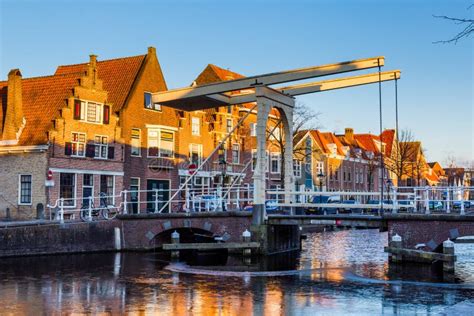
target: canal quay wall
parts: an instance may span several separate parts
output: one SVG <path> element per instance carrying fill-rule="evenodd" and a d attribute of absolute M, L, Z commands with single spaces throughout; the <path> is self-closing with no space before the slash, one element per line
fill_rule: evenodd
<path fill-rule="evenodd" d="M 460 237 L 469 236 L 474 236 L 474 215 L 443 214 L 385 214 L 383 219 L 387 226 L 389 241 L 393 236 L 398 235 L 402 237 L 402 248 L 414 249 L 416 245 L 424 244 L 426 248 L 432 251 L 437 251 L 441 250 L 443 242 L 448 239 L 455 240 Z"/>
<path fill-rule="evenodd" d="M 0 226 L 0 257 L 76 253 L 116 251 L 120 250 L 145 251 L 160 247 L 166 240 L 163 236 L 169 235 L 175 230 L 190 230 L 210 236 L 214 235 L 221 236 L 223 241 L 230 242 L 242 242 L 242 234 L 246 229 L 250 230 L 252 215 L 248 212 L 221 212 L 223 213 L 163 214 L 153 214 L 123 215 L 113 220 L 104 220 L 89 222 L 65 222 L 64 224 L 41 221 L 24 224 L 11 222 Z"/>

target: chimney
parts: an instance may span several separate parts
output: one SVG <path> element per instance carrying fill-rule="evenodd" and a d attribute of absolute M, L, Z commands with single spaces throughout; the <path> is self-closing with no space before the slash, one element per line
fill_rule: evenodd
<path fill-rule="evenodd" d="M 19 69 L 14 69 L 9 72 L 8 76 L 7 99 L 7 105 L 5 113 L 4 123 L 4 127 L 2 131 L 2 140 L 17 140 L 17 134 L 20 130 L 23 124 L 24 120 L 23 112 L 22 107 L 22 77 L 21 73 Z"/>
<path fill-rule="evenodd" d="M 88 73 L 89 77 L 92 77 L 92 82 L 95 86 L 95 84 L 97 80 L 97 55 L 91 54 L 90 57 L 90 59 L 88 67 Z"/>
<path fill-rule="evenodd" d="M 346 138 L 348 142 L 352 143 L 354 139 L 354 135 L 353 128 L 345 128 L 345 138 Z"/>
<path fill-rule="evenodd" d="M 156 55 L 156 48 L 151 46 L 149 47 L 148 48 L 148 55 Z"/>

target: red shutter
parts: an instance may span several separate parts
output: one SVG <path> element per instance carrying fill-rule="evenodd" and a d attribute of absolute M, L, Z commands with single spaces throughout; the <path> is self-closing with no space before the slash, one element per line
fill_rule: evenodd
<path fill-rule="evenodd" d="M 72 153 L 72 143 L 70 142 L 66 142 L 65 145 L 65 155 L 70 156 Z"/>
<path fill-rule="evenodd" d="M 76 120 L 80 120 L 81 118 L 81 101 L 79 100 L 74 100 L 74 119 Z"/>
<path fill-rule="evenodd" d="M 110 106 L 106 105 L 104 105 L 103 122 L 105 124 L 109 124 L 110 118 Z"/>

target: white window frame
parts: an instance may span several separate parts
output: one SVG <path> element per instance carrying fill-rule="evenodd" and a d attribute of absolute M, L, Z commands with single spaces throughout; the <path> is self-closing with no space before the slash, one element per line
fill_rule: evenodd
<path fill-rule="evenodd" d="M 293 159 L 293 173 L 295 177 L 300 178 L 301 178 L 302 167 L 302 163 L 301 160 L 297 159 Z"/>
<path fill-rule="evenodd" d="M 108 151 L 109 147 L 108 142 L 108 136 L 104 135 L 95 135 L 94 138 L 94 147 L 95 145 L 94 159 L 97 159 L 104 160 L 108 159 Z M 102 148 L 105 147 L 106 149 L 105 153 L 105 157 L 102 157 Z M 97 136 L 98 137 L 100 138 L 100 142 L 98 144 L 96 140 Z M 99 149 L 99 156 L 96 156 L 97 150 L 97 146 Z M 106 140 L 106 144 L 102 143 L 103 139 L 104 137 Z"/>
<path fill-rule="evenodd" d="M 192 117 L 191 122 L 191 131 L 193 136 L 199 136 L 201 135 L 200 130 L 200 118 L 198 117 Z"/>
<path fill-rule="evenodd" d="M 93 124 L 103 124 L 103 120 L 104 104 L 97 102 L 92 101 L 80 100 L 81 104 L 81 110 L 80 121 L 85 122 Z M 94 121 L 90 121 L 88 117 L 88 112 L 90 103 L 91 104 L 93 104 L 98 107 L 96 107 L 96 117 Z"/>
<path fill-rule="evenodd" d="M 236 143 L 233 143 L 232 146 L 232 163 L 235 164 L 239 164 L 240 162 L 240 144 Z M 237 161 L 234 161 L 234 154 L 235 150 L 233 149 L 237 148 Z"/>
<path fill-rule="evenodd" d="M 175 131 L 164 129 L 148 128 L 147 135 L 147 157 L 154 158 L 174 158 L 175 150 L 174 146 L 175 148 L 176 135 Z M 170 156 L 162 156 L 161 137 L 161 133 L 163 132 L 172 133 L 173 135 L 173 146 Z M 151 132 L 153 131 L 157 132 L 158 136 L 158 155 L 156 156 L 150 155 L 150 132 Z"/>
<path fill-rule="evenodd" d="M 316 167 L 317 173 L 318 174 L 324 174 L 324 162 L 322 161 L 317 161 Z"/>
<path fill-rule="evenodd" d="M 33 178 L 32 174 L 19 174 L 18 177 L 18 205 L 32 205 L 33 191 Z M 30 176 L 30 202 L 28 203 L 21 202 L 21 177 L 23 176 Z"/>
<path fill-rule="evenodd" d="M 131 150 L 130 155 L 134 157 L 141 157 L 141 129 L 139 128 L 132 128 L 131 131 L 131 142 L 130 140 Z M 133 136 L 133 130 L 138 131 L 138 138 L 137 138 Z M 134 139 L 138 141 L 138 147 L 134 146 L 133 143 Z M 138 154 L 133 154 L 133 149 L 136 148 L 138 149 Z"/>
<path fill-rule="evenodd" d="M 152 93 L 147 91 L 144 91 L 144 95 L 143 93 L 144 99 L 144 108 L 148 110 L 157 111 L 162 111 L 161 104 L 153 102 Z M 150 103 L 149 108 L 146 103 L 145 105 L 146 98 L 145 94 L 149 94 L 150 96 Z"/>
<path fill-rule="evenodd" d="M 72 131 L 71 134 L 71 156 L 74 157 L 85 157 L 87 148 L 87 137 L 86 133 Z M 84 142 L 78 141 L 74 141 L 74 134 L 78 134 L 78 140 L 81 134 L 82 135 L 84 136 Z M 82 155 L 78 155 L 78 149 L 80 144 L 83 144 L 83 153 Z M 74 153 L 74 147 L 76 147 L 76 153 Z"/>
<path fill-rule="evenodd" d="M 202 144 L 198 144 L 192 143 L 190 144 L 189 145 L 189 160 L 191 164 L 192 162 L 192 153 L 195 152 L 193 149 L 197 149 L 197 152 L 199 157 L 198 162 L 198 166 L 201 164 L 202 160 Z"/>
<path fill-rule="evenodd" d="M 105 174 L 100 174 L 99 177 L 99 185 L 98 189 L 100 194 L 102 182 L 100 176 L 111 176 L 113 181 L 112 190 L 112 196 L 106 196 L 112 198 L 112 204 L 108 205 L 109 206 L 114 206 L 115 204 L 116 181 L 116 177 L 115 175 Z"/>
<path fill-rule="evenodd" d="M 73 203 L 72 205 L 65 205 L 62 207 L 67 208 L 75 208 L 77 204 L 77 183 L 78 173 L 72 172 L 61 172 L 60 171 L 59 176 L 58 195 L 60 199 L 61 197 L 61 173 L 69 173 L 74 175 L 74 192 L 73 190 L 74 195 L 72 199 Z"/>
<path fill-rule="evenodd" d="M 233 127 L 233 120 L 231 118 L 227 118 L 226 121 L 226 133 L 228 134 L 232 131 Z M 230 126 L 229 124 L 230 121 Z"/>
<path fill-rule="evenodd" d="M 132 191 L 134 190 L 131 190 L 132 182 L 132 180 L 139 180 L 137 181 L 138 185 L 137 184 L 138 188 L 137 192 L 137 205 L 138 209 L 137 210 L 139 214 L 140 212 L 140 199 L 141 191 L 140 193 L 141 178 L 139 177 L 131 177 L 130 179 L 130 183 L 129 187 L 130 191 Z M 131 201 L 127 201 L 127 203 L 132 203 Z M 130 196 L 131 198 L 131 195 Z"/>
<path fill-rule="evenodd" d="M 273 174 L 280 174 L 281 172 L 281 153 L 275 152 L 271 152 L 270 155 L 270 172 Z M 276 168 L 277 166 L 277 170 L 275 172 L 273 169 L 273 162 L 276 161 L 277 163 Z"/>

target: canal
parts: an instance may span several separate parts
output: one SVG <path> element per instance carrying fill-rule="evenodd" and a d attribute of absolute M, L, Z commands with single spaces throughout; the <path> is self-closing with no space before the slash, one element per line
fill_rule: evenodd
<path fill-rule="evenodd" d="M 377 230 L 345 230 L 341 231 L 309 234 L 301 253 L 270 257 L 265 260 L 252 259 L 250 263 L 239 257 L 187 254 L 183 255 L 183 262 L 170 264 L 166 255 L 159 253 L 115 253 L 0 259 L 0 314 L 31 315 L 48 314 L 80 314 L 84 313 L 103 314 L 199 315 L 333 315 L 348 314 L 365 315 L 418 314 L 423 315 L 443 313 L 452 306 L 474 301 L 474 245 L 456 244 L 457 260 L 455 277 L 446 278 L 436 268 L 423 266 L 389 266 L 383 248 L 387 243 L 387 233 L 381 233 Z"/>

